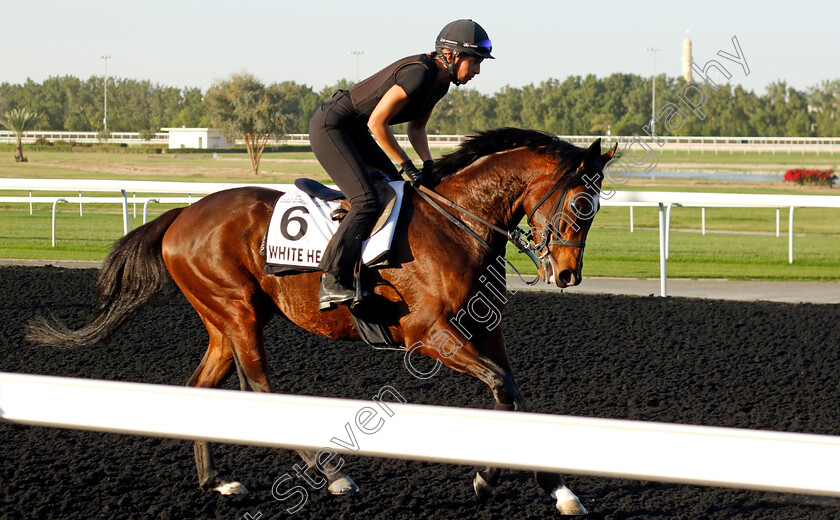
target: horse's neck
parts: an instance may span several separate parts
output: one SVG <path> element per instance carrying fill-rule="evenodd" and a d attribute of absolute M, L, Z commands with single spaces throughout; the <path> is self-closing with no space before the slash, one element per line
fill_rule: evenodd
<path fill-rule="evenodd" d="M 522 154 L 531 154 L 525 150 L 517 150 L 494 154 L 481 159 L 439 184 L 436 191 L 450 200 L 494 224 L 509 230 L 519 222 L 513 222 L 521 211 L 521 199 L 530 181 L 542 171 Z"/>

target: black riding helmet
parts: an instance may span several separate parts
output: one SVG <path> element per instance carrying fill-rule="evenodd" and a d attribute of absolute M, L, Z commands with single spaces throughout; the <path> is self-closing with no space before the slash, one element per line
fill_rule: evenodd
<path fill-rule="evenodd" d="M 492 44 L 486 31 L 477 23 L 469 19 L 460 19 L 447 24 L 441 31 L 437 38 L 435 46 L 438 56 L 447 67 L 451 80 L 455 85 L 459 85 L 454 65 L 456 57 L 462 53 L 489 59 L 495 59 L 491 54 Z M 442 49 L 448 49 L 452 51 L 452 60 L 448 64 L 442 56 Z"/>

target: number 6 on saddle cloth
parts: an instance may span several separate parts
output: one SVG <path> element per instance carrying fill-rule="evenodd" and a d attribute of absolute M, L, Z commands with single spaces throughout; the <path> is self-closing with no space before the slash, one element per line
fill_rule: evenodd
<path fill-rule="evenodd" d="M 311 179 L 296 179 L 295 184 L 297 189 L 288 191 L 276 201 L 263 244 L 265 260 L 264 273 L 279 275 L 296 272 L 317 270 L 324 251 L 350 206 L 342 193 Z M 363 244 L 360 262 L 369 267 L 386 267 L 389 262 L 389 254 L 402 202 L 405 181 L 387 182 L 383 177 L 374 181 L 382 209 L 371 231 L 370 236 Z M 388 348 L 396 345 L 387 328 L 379 323 L 363 309 L 353 305 L 351 314 L 354 324 L 362 339 L 371 346 Z M 361 290 L 360 269 L 357 269 L 357 290 Z"/>
<path fill-rule="evenodd" d="M 311 179 L 296 179 L 295 184 L 297 189 L 287 191 L 276 202 L 266 234 L 264 248 L 266 274 L 283 274 L 288 272 L 315 271 L 329 242 L 337 229 L 340 221 L 349 208 L 349 203 L 341 192 L 327 187 Z M 361 259 L 364 266 L 386 266 L 403 196 L 404 181 L 387 182 L 379 179 L 375 184 L 381 203 L 382 211 L 372 229 L 369 238 L 363 242 Z"/>

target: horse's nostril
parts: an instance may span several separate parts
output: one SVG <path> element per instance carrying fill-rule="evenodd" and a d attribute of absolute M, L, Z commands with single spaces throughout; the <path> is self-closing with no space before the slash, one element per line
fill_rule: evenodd
<path fill-rule="evenodd" d="M 562 271 L 559 275 L 561 281 L 568 286 L 574 285 L 575 280 L 575 276 L 573 270 L 567 269 Z"/>

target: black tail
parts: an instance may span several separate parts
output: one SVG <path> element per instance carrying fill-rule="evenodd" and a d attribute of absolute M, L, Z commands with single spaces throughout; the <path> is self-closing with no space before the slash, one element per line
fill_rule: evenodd
<path fill-rule="evenodd" d="M 184 208 L 176 208 L 165 213 L 156 219 L 132 231 L 117 242 L 103 263 L 96 285 L 97 292 L 92 321 L 80 329 L 72 330 L 59 321 L 41 316 L 30 322 L 27 339 L 32 342 L 47 345 L 70 347 L 93 344 L 107 337 L 128 317 L 173 282 L 163 261 L 161 243 L 165 232 Z"/>

